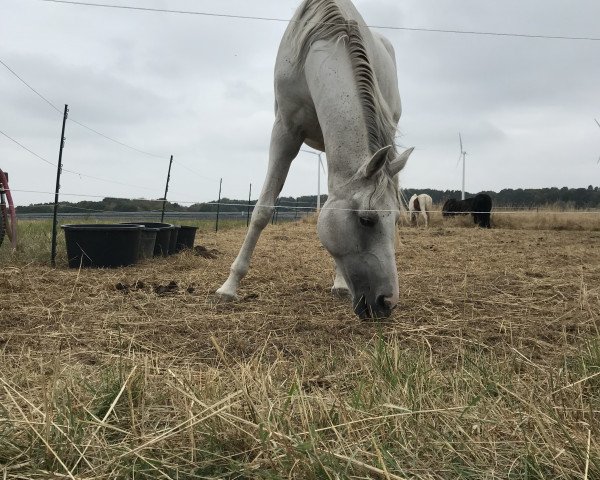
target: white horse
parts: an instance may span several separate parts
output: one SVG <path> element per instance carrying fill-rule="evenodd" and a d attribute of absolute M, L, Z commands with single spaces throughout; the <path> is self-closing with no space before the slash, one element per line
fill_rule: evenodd
<path fill-rule="evenodd" d="M 427 194 L 414 194 L 409 201 L 409 212 L 410 220 L 411 224 L 415 224 L 418 225 L 418 220 L 419 214 L 423 219 L 426 227 L 428 225 L 429 219 L 433 204 L 431 196 Z"/>
<path fill-rule="evenodd" d="M 291 163 L 304 143 L 315 149 L 326 152 L 329 196 L 320 213 L 317 228 L 320 241 L 336 261 L 336 275 L 332 291 L 347 292 L 352 296 L 354 311 L 362 318 L 383 318 L 389 316 L 399 297 L 398 277 L 395 256 L 396 224 L 399 218 L 399 194 L 397 176 L 406 163 L 412 148 L 398 155 L 393 144 L 401 109 L 395 59 L 393 47 L 386 38 L 371 32 L 350 0 L 304 0 L 293 17 L 281 41 L 275 67 L 275 120 L 271 137 L 268 172 L 243 245 L 231 267 L 229 277 L 217 291 L 217 295 L 224 300 L 237 299 L 238 284 L 248 271 L 250 259 L 261 232 L 270 220 L 276 199 L 282 189 Z"/>

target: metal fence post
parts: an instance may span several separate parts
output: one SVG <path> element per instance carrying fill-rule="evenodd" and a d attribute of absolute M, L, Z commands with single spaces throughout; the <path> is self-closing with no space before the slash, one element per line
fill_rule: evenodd
<path fill-rule="evenodd" d="M 163 222 L 164 221 L 165 211 L 167 200 L 167 196 L 169 185 L 171 170 L 172 165 L 173 161 L 173 155 L 171 155 L 170 160 L 168 171 L 168 174 L 166 182 L 165 193 L 163 199 L 163 203 L 161 217 L 161 222 Z"/>
<path fill-rule="evenodd" d="M 56 267 L 56 248 L 57 226 L 57 218 L 59 198 L 60 180 L 62 169 L 62 158 L 65 141 L 65 126 L 69 111 L 68 107 L 65 103 L 62 126 L 58 161 L 54 203 L 52 231 L 51 252 L 51 266 Z"/>
<path fill-rule="evenodd" d="M 277 198 L 277 199 L 274 206 L 274 210 L 272 216 L 271 224 L 273 225 L 275 223 L 276 219 L 277 207 L 279 203 L 279 198 Z"/>
<path fill-rule="evenodd" d="M 248 200 L 247 215 L 247 228 L 249 225 L 250 220 L 251 204 L 251 199 L 252 187 L 252 183 L 250 183 L 249 194 Z"/>
<path fill-rule="evenodd" d="M 217 206 L 216 221 L 215 228 L 215 232 L 218 232 L 219 219 L 220 207 L 221 200 L 222 182 L 222 178 L 220 179 L 219 190 L 218 201 Z"/>

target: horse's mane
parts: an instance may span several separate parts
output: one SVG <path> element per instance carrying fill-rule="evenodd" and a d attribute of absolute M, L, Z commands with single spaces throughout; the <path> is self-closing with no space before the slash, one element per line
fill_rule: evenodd
<path fill-rule="evenodd" d="M 371 63 L 367 53 L 365 42 L 358 23 L 354 20 L 345 18 L 335 0 L 305 0 L 299 8 L 291 37 L 295 54 L 295 64 L 302 66 L 313 43 L 319 40 L 334 40 L 346 44 L 358 89 L 358 95 L 361 103 L 368 134 L 370 154 L 374 153 L 381 148 L 389 145 L 393 146 L 388 156 L 392 159 L 395 155 L 394 139 L 396 131 L 396 126 L 391 113 L 385 102 L 379 89 Z"/>

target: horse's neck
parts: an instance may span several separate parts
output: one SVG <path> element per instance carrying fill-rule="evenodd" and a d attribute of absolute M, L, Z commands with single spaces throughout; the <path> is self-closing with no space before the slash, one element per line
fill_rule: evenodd
<path fill-rule="evenodd" d="M 343 43 L 327 42 L 316 42 L 306 60 L 305 69 L 306 79 L 322 132 L 327 158 L 330 182 L 347 182 L 358 170 L 369 157 L 369 146 L 368 133 L 353 71 Z"/>

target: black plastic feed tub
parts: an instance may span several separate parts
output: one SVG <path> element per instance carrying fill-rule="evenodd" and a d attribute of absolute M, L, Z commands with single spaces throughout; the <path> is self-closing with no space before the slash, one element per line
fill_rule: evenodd
<path fill-rule="evenodd" d="M 169 247 L 171 240 L 172 232 L 176 231 L 175 230 L 175 226 L 171 224 L 167 223 L 153 222 L 136 222 L 136 224 L 141 225 L 147 228 L 158 229 L 153 255 L 156 256 L 167 256 L 169 253 Z"/>
<path fill-rule="evenodd" d="M 123 223 L 123 225 L 138 225 L 143 227 L 142 234 L 141 233 L 139 252 L 138 258 L 141 260 L 151 258 L 153 257 L 159 229 L 157 228 L 148 227 L 140 223 Z"/>
<path fill-rule="evenodd" d="M 143 227 L 139 225 L 106 224 L 61 225 L 65 235 L 69 268 L 90 267 L 117 267 L 133 265 L 138 261 L 140 242 Z"/>
<path fill-rule="evenodd" d="M 176 252 L 179 252 L 185 249 L 192 249 L 194 246 L 195 238 L 198 227 L 190 226 L 184 226 L 182 225 L 179 231 L 176 244 Z"/>
<path fill-rule="evenodd" d="M 171 232 L 171 236 L 169 244 L 169 248 L 168 252 L 170 256 L 171 255 L 177 253 L 176 247 L 178 235 L 180 230 L 180 226 L 176 225 L 173 225 L 173 229 Z"/>
<path fill-rule="evenodd" d="M 157 228 L 144 227 L 141 235 L 140 244 L 139 259 L 145 259 L 152 258 L 154 255 L 155 248 L 159 231 L 159 229 Z"/>

